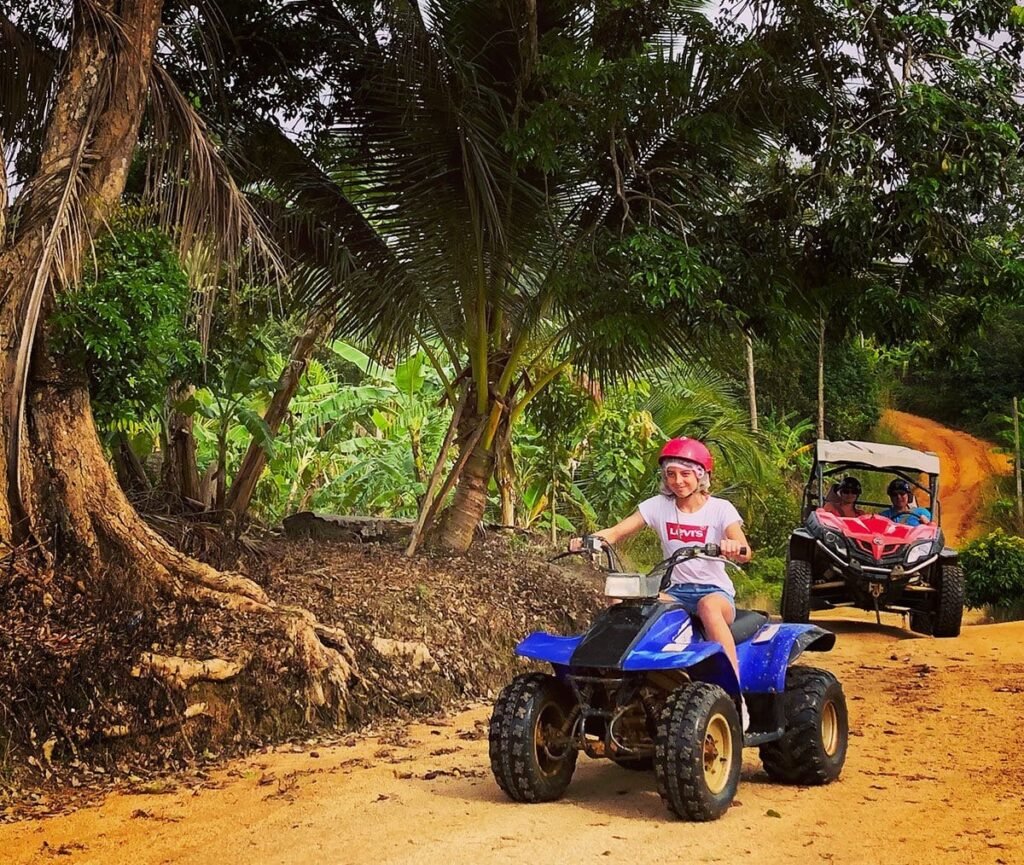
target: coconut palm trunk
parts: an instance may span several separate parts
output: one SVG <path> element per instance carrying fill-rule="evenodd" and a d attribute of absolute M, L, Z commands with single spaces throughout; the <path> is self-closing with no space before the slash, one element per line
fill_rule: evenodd
<path fill-rule="evenodd" d="M 47 128 L 39 165 L 18 202 L 19 220 L 0 256 L 0 342 L 4 347 L 2 374 L 3 411 L 0 432 L 0 470 L 6 483 L 0 501 L 0 546 L 34 538 L 54 563 L 97 590 L 111 574 L 130 574 L 139 597 L 159 595 L 263 616 L 293 648 L 296 664 L 307 673 L 304 694 L 307 713 L 344 709 L 353 656 L 343 633 L 321 626 L 305 611 L 280 609 L 254 582 L 237 574 L 223 573 L 181 554 L 150 529 L 128 502 L 104 454 L 93 419 L 85 374 L 54 349 L 48 316 L 57 295 L 78 281 L 91 237 L 102 230 L 122 196 L 150 87 L 154 50 L 162 12 L 163 0 L 85 0 L 76 4 L 68 55 Z"/>
<path fill-rule="evenodd" d="M 461 472 L 451 506 L 445 511 L 438 536 L 439 543 L 444 547 L 455 552 L 466 552 L 471 545 L 475 531 L 481 525 L 487 504 L 487 488 L 494 469 L 495 461 L 493 448 L 480 440 L 473 448 Z"/>

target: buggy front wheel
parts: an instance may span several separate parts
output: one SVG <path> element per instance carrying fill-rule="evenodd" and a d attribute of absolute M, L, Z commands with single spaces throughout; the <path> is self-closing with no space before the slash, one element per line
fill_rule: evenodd
<path fill-rule="evenodd" d="M 934 636 L 938 638 L 957 637 L 960 633 L 965 594 L 965 583 L 963 570 L 957 562 L 942 564 L 940 572 L 940 582 L 933 627 Z"/>
<path fill-rule="evenodd" d="M 576 701 L 571 689 L 553 676 L 536 673 L 519 675 L 501 692 L 495 704 L 489 726 L 489 752 L 492 771 L 499 786 L 512 800 L 520 802 L 546 802 L 561 798 L 571 779 L 577 762 L 577 753 L 571 737 Z"/>
<path fill-rule="evenodd" d="M 792 556 L 787 563 L 780 606 L 783 621 L 789 623 L 807 623 L 809 620 L 811 603 L 812 564 L 807 560 Z"/>

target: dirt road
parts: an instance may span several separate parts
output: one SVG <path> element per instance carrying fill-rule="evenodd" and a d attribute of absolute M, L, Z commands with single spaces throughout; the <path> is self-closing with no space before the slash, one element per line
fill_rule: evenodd
<path fill-rule="evenodd" d="M 490 777 L 483 728 L 489 708 L 473 707 L 436 726 L 415 725 L 380 736 L 362 737 L 352 745 L 259 754 L 215 774 L 205 786 L 157 795 L 113 795 L 102 805 L 63 817 L 0 827 L 0 859 L 9 865 L 37 865 L 58 861 L 80 865 L 163 865 L 264 865 L 461 863 L 645 862 L 814 863 L 963 865 L 967 863 L 1024 863 L 1024 762 L 1019 755 L 1019 732 L 1024 724 L 1024 623 L 966 627 L 958 640 L 913 637 L 890 615 L 882 628 L 846 611 L 826 623 L 839 633 L 837 650 L 813 660 L 835 671 L 845 684 L 853 732 L 846 770 L 838 782 L 826 788 L 794 788 L 768 783 L 754 750 L 747 751 L 737 804 L 715 824 L 687 824 L 669 818 L 649 776 L 583 758 L 563 801 L 530 807 L 507 802 Z"/>
<path fill-rule="evenodd" d="M 884 865 L 1024 865 L 1024 762 L 1018 750 L 1024 723 L 1024 623 L 966 626 L 958 640 L 938 640 L 911 635 L 894 615 L 884 615 L 881 628 L 867 615 L 843 610 L 814 617 L 839 635 L 836 651 L 804 660 L 834 670 L 845 686 L 852 724 L 847 766 L 838 782 L 825 788 L 793 788 L 770 783 L 754 750 L 747 751 L 738 799 L 720 822 L 690 825 L 671 818 L 657 795 L 652 777 L 583 758 L 563 801 L 533 807 L 507 802 L 490 777 L 485 730 L 490 707 L 477 705 L 446 719 L 353 738 L 348 745 L 285 747 L 231 764 L 200 783 L 192 781 L 149 795 L 113 795 L 100 805 L 65 816 L 0 827 L 0 861 L 8 865 L 41 865 L 58 861 L 76 865 L 344 865 L 368 862 L 378 865 L 491 865 L 539 865 L 598 861 L 640 863 L 698 862 Z M 887 420 L 910 443 L 939 452 L 944 476 L 945 525 L 955 543 L 969 535 L 984 475 L 1006 465 L 986 445 L 909 415 L 894 413 Z"/>
<path fill-rule="evenodd" d="M 948 544 L 954 547 L 977 535 L 980 529 L 977 518 L 979 509 L 983 504 L 988 478 L 995 474 L 1008 474 L 1011 470 L 1010 457 L 995 452 L 991 445 L 962 432 L 950 429 L 928 419 L 889 409 L 884 415 L 882 421 L 897 433 L 907 445 L 916 449 L 934 451 L 941 459 L 940 494 L 942 505 L 942 521 Z"/>

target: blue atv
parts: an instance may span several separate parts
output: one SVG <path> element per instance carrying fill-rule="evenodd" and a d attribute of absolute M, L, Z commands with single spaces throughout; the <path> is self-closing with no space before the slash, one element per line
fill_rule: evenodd
<path fill-rule="evenodd" d="M 677 563 L 694 556 L 720 558 L 716 544 L 680 549 L 646 575 L 622 572 L 612 548 L 593 536 L 583 538 L 584 554 L 603 550 L 606 556 L 605 594 L 618 601 L 599 614 L 587 632 L 573 637 L 534 632 L 516 646 L 518 656 L 552 664 L 553 674 L 533 672 L 519 675 L 498 695 L 489 725 L 489 752 L 492 771 L 500 788 L 515 802 L 544 802 L 559 799 L 569 785 L 580 751 L 593 758 L 608 758 L 625 769 L 654 771 L 659 793 L 671 812 L 684 819 L 703 821 L 719 818 L 730 806 L 739 784 L 743 747 L 759 746 L 763 766 L 772 781 L 812 786 L 834 782 L 844 766 L 848 742 L 848 714 L 842 686 L 831 672 L 793 663 L 804 650 L 829 651 L 836 636 L 814 625 L 769 623 L 767 615 L 740 609 L 732 626 L 750 724 L 744 734 L 740 719 L 741 691 L 722 645 L 705 639 L 699 623 L 677 603 L 658 600 Z"/>

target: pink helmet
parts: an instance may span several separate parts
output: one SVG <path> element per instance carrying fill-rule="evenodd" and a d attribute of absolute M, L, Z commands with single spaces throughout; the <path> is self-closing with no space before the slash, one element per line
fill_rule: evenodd
<path fill-rule="evenodd" d="M 659 465 L 667 459 L 680 459 L 690 461 L 702 466 L 710 474 L 713 470 L 713 458 L 707 447 L 698 440 L 684 437 L 670 439 L 662 449 L 659 456 Z"/>

